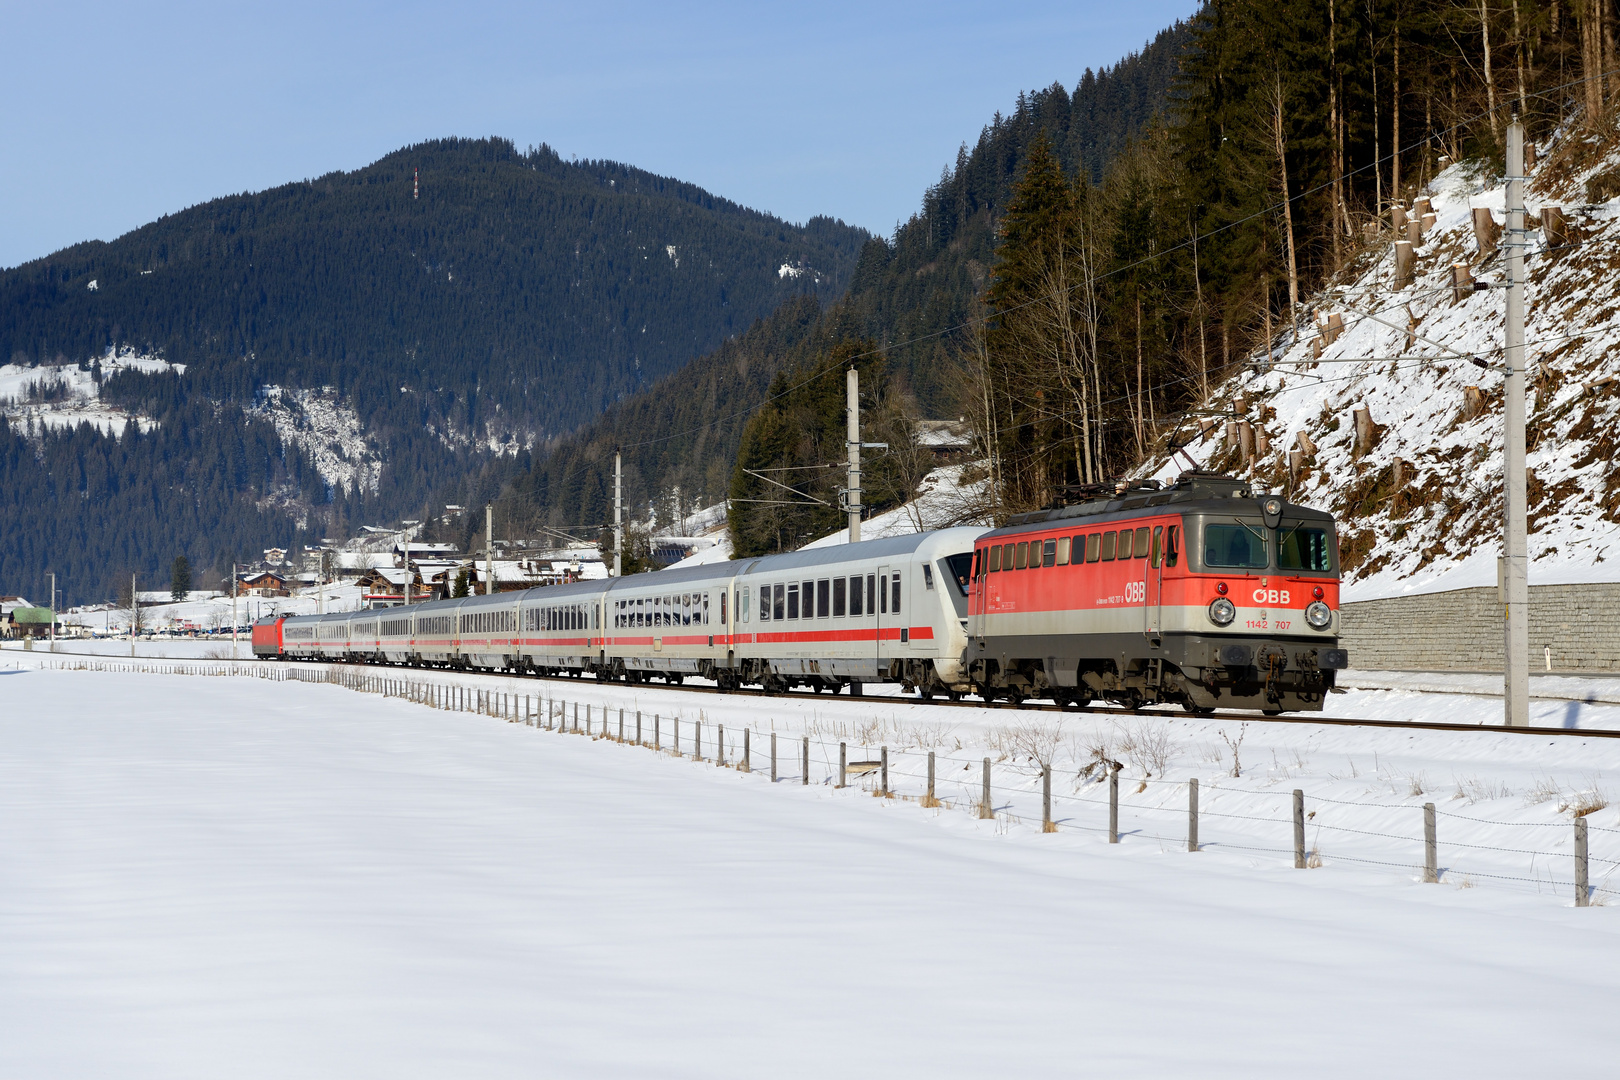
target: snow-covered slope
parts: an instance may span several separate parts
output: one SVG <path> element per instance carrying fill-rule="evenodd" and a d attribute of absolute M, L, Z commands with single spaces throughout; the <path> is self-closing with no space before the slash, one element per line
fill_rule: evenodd
<path fill-rule="evenodd" d="M 158 422 L 100 402 L 100 388 L 94 372 L 73 364 L 36 366 L 0 364 L 0 415 L 19 432 L 49 428 L 73 428 L 84 422 L 113 435 L 121 433 L 132 418 L 144 432 Z M 121 371 L 162 372 L 172 370 L 184 374 L 185 364 L 171 364 L 161 358 L 138 353 L 127 347 L 120 349 L 109 348 L 99 363 L 103 380 Z"/>
<path fill-rule="evenodd" d="M 1488 289 L 1453 298 L 1452 264 L 1467 263 L 1477 281 L 1500 282 L 1506 266 L 1499 246 L 1479 252 L 1473 227 L 1473 209 L 1488 207 L 1497 226 L 1504 224 L 1504 182 L 1477 164 L 1462 163 L 1443 171 L 1426 190 L 1436 219 L 1415 249 L 1415 272 L 1409 284 L 1396 281 L 1395 237 L 1389 228 L 1350 265 L 1339 281 L 1309 300 L 1298 335 L 1273 344 L 1275 364 L 1268 374 L 1249 368 L 1219 388 L 1210 409 L 1233 409 L 1270 443 L 1249 467 L 1219 422 L 1184 451 L 1202 465 L 1252 475 L 1257 482 L 1340 515 L 1348 600 L 1495 584 L 1502 511 L 1502 375 L 1504 290 Z M 1613 464 L 1620 411 L 1620 359 L 1611 354 L 1620 338 L 1620 296 L 1613 270 L 1620 247 L 1620 197 L 1620 136 L 1611 130 L 1603 138 L 1563 132 L 1542 143 L 1526 198 L 1533 218 L 1546 207 L 1558 207 L 1570 224 L 1570 240 L 1553 252 L 1541 227 L 1528 234 L 1527 343 L 1532 584 L 1620 580 L 1620 476 Z M 1313 329 L 1336 314 L 1345 327 L 1312 364 Z M 1375 427 L 1358 447 L 1354 411 L 1365 406 Z M 1160 463 L 1154 475 L 1168 479 L 1187 466 L 1179 454 Z M 1296 476 L 1288 469 L 1291 449 L 1305 455 Z M 1297 439 L 1301 432 L 1315 445 L 1314 456 Z M 1486 371 L 1469 360 L 1476 356 L 1492 366 Z"/>
<path fill-rule="evenodd" d="M 284 443 L 297 446 L 308 455 L 325 481 L 334 488 L 376 492 L 382 467 L 380 458 L 356 411 L 330 388 L 315 390 L 264 386 L 251 412 L 270 420 Z"/>

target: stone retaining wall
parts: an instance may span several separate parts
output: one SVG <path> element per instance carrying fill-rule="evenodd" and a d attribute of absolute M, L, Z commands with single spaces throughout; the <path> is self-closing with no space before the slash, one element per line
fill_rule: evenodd
<path fill-rule="evenodd" d="M 1351 667 L 1363 670 L 1499 670 L 1503 664 L 1504 614 L 1494 586 L 1345 604 L 1342 609 L 1341 645 L 1349 650 Z M 1620 671 L 1620 584 L 1533 586 L 1530 590 L 1530 642 L 1532 671 L 1545 669 L 1544 646 L 1550 646 L 1552 670 Z"/>

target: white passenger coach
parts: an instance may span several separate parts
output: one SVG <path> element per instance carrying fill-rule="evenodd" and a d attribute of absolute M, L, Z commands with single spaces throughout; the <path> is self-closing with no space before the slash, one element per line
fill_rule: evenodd
<path fill-rule="evenodd" d="M 715 680 L 724 690 L 754 684 L 776 692 L 799 686 L 857 693 L 866 682 L 900 682 L 923 693 L 959 696 L 971 688 L 962 662 L 967 642 L 967 593 L 977 528 L 954 528 L 746 560 L 378 610 L 281 619 L 278 634 L 268 623 L 254 635 L 258 655 L 597 677 L 603 680 L 679 682 L 690 676 Z"/>

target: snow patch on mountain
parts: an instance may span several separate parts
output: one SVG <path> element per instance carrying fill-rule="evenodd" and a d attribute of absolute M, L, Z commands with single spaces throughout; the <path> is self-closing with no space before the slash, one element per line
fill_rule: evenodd
<path fill-rule="evenodd" d="M 267 385 L 261 388 L 257 399 L 248 413 L 271 421 L 284 444 L 297 447 L 307 455 L 328 485 L 335 489 L 377 491 L 382 465 L 374 440 L 369 438 L 357 413 L 332 388 L 306 389 Z"/>
<path fill-rule="evenodd" d="M 162 358 L 126 347 L 111 347 L 91 365 L 68 364 L 35 366 L 14 364 L 0 365 L 0 415 L 23 435 L 48 429 L 73 428 L 84 422 L 108 434 L 119 435 L 132 419 L 143 432 L 158 426 L 158 421 L 100 402 L 100 382 L 123 371 L 184 374 L 185 364 L 172 364 Z"/>
<path fill-rule="evenodd" d="M 1504 225 L 1504 181 L 1472 162 L 1442 171 L 1427 189 L 1435 220 L 1417 243 L 1411 281 L 1397 280 L 1395 235 L 1388 229 L 1357 256 L 1337 281 L 1307 301 L 1298 333 L 1276 342 L 1250 357 L 1244 371 L 1216 389 L 1206 409 L 1230 414 L 1228 422 L 1210 421 L 1185 449 L 1157 462 L 1151 475 L 1168 481 L 1193 460 L 1201 467 L 1230 471 L 1339 516 L 1347 600 L 1495 585 L 1502 519 L 1503 289 L 1453 293 L 1453 265 L 1462 264 L 1480 281 L 1499 283 L 1506 277 L 1503 248 L 1475 239 L 1474 210 L 1487 209 L 1498 228 Z M 1614 273 L 1620 250 L 1620 186 L 1604 179 L 1620 176 L 1620 136 L 1610 130 L 1601 139 L 1564 131 L 1543 142 L 1525 199 L 1535 228 L 1528 233 L 1526 344 L 1531 583 L 1620 581 L 1620 472 L 1615 466 L 1620 415 L 1620 295 Z M 1569 224 L 1565 243 L 1548 245 L 1558 211 Z M 1358 439 L 1355 412 L 1360 407 L 1371 417 Z M 1324 329 L 1336 315 L 1343 332 Z"/>

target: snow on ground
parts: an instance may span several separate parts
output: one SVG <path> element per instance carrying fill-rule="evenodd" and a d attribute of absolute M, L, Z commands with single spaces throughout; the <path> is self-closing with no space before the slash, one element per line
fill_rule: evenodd
<path fill-rule="evenodd" d="M 290 597 L 238 596 L 234 603 L 240 626 L 247 626 L 261 617 L 276 615 L 297 615 L 357 610 L 362 606 L 363 590 L 354 583 L 333 583 L 319 592 L 312 586 Z M 143 604 L 141 611 L 143 625 L 158 633 L 192 626 L 202 630 L 230 629 L 232 613 L 232 599 L 229 594 L 198 593 L 196 598 L 177 603 Z M 128 609 L 76 610 L 62 612 L 61 619 L 65 625 L 80 626 L 95 634 L 128 634 Z M 183 652 L 165 655 L 190 655 Z M 217 639 L 206 646 L 213 648 Z"/>
<path fill-rule="evenodd" d="M 319 685 L 153 675 L 26 671 L 0 677 L 14 706 L 0 720 L 8 782 L 0 789 L 0 1074 L 22 1076 L 819 1076 L 852 1070 L 862 1075 L 1005 1076 L 1027 1072 L 1221 1076 L 1591 1072 L 1619 1048 L 1609 1013 L 1620 986 L 1616 908 L 1571 909 L 1565 895 L 1497 887 L 1418 886 L 1408 872 L 1337 861 L 1303 872 L 1275 853 L 1223 849 L 1221 842 L 1259 824 L 1205 817 L 1208 848 L 1195 856 L 1145 834 L 1134 810 L 1118 847 L 1078 827 L 1043 836 L 1016 792 L 1021 820 L 980 821 L 957 805 L 934 810 L 819 783 L 806 787 L 636 749 Z M 1404 767 L 1614 768 L 1620 747 L 1401 733 L 1325 731 L 1305 752 L 1327 766 L 1345 751 L 1368 767 L 1379 745 Z M 723 703 L 728 730 L 747 714 L 760 730 L 780 703 L 733 698 Z M 1245 753 L 1300 744 L 1305 732 L 1250 729 Z M 871 706 L 817 702 L 822 716 L 856 724 Z"/>

